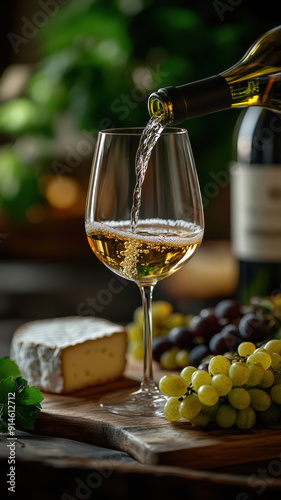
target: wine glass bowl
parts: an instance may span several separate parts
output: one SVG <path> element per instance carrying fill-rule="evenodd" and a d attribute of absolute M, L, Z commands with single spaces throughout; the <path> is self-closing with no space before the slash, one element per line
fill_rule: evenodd
<path fill-rule="evenodd" d="M 187 130 L 171 128 L 164 131 L 159 137 L 154 147 L 151 141 L 146 144 L 149 159 L 148 166 L 142 186 L 138 186 L 137 196 L 140 202 L 139 211 L 133 221 L 132 201 L 136 201 L 136 180 L 135 159 L 143 129 L 112 129 L 99 132 L 93 163 L 87 199 L 85 224 L 87 237 L 92 250 L 102 263 L 112 271 L 120 276 L 136 283 L 141 291 L 144 313 L 144 373 L 140 389 L 133 393 L 128 391 L 106 395 L 101 402 L 102 406 L 115 413 L 146 416 L 162 415 L 165 399 L 154 382 L 152 370 L 152 337 L 151 304 L 153 288 L 158 281 L 167 277 L 182 267 L 196 251 L 200 245 L 203 235 L 203 212 L 199 186 Z"/>

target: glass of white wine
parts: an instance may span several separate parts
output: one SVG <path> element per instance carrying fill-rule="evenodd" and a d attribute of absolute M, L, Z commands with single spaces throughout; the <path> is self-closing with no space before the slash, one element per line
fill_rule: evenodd
<path fill-rule="evenodd" d="M 146 150 L 150 148 L 148 166 L 141 188 L 136 186 L 135 159 L 143 129 L 111 129 L 99 132 L 88 190 L 85 225 L 88 241 L 93 251 L 100 261 L 116 274 L 137 284 L 142 296 L 144 323 L 143 327 L 144 369 L 140 389 L 136 391 L 129 390 L 106 394 L 101 401 L 101 405 L 111 412 L 124 415 L 163 416 L 163 407 L 166 400 L 160 392 L 153 378 L 152 363 L 152 329 L 151 306 L 153 289 L 157 282 L 169 276 L 179 269 L 189 260 L 199 247 L 203 237 L 204 225 L 202 204 L 198 180 L 188 135 L 186 129 L 167 128 L 160 136 L 154 147 L 150 147 L 152 142 L 146 144 Z M 136 192 L 140 204 L 137 208 L 137 215 L 132 208 L 134 199 L 136 204 Z M 138 161 L 142 160 L 145 151 L 138 151 Z"/>

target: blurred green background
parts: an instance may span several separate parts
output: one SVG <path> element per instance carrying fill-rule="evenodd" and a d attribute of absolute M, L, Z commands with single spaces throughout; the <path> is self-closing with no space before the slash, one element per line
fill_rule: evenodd
<path fill-rule="evenodd" d="M 2 64 L 0 119 L 1 144 L 0 155 L 0 207 L 1 221 L 9 224 L 42 224 L 51 218 L 61 220 L 83 217 L 85 195 L 94 145 L 94 136 L 99 129 L 115 126 L 143 126 L 148 122 L 147 98 L 151 92 L 165 86 L 176 85 L 203 78 L 222 71 L 238 61 L 252 42 L 263 33 L 276 25 L 276 8 L 253 13 L 251 3 L 244 1 L 224 1 L 112 0 L 82 0 L 76 1 L 43 0 L 29 3 L 12 2 L 9 12 L 10 25 L 5 37 L 6 57 Z M 233 110 L 191 120 L 183 125 L 188 128 L 198 171 L 205 206 L 206 224 L 206 238 L 229 238 L 228 182 L 222 188 L 214 182 L 214 173 L 225 171 L 232 155 L 231 148 L 232 134 L 239 110 Z"/>
<path fill-rule="evenodd" d="M 135 285 L 124 280 L 122 290 L 108 299 L 108 286 L 113 274 L 94 257 L 86 239 L 84 228 L 84 208 L 97 131 L 108 127 L 145 126 L 148 120 L 147 99 L 150 93 L 161 87 L 186 83 L 216 74 L 235 64 L 258 37 L 278 24 L 278 4 L 270 0 L 260 9 L 252 0 L 173 0 L 28 0 L 11 0 L 2 4 L 0 22 L 1 44 L 0 63 L 0 315 L 11 335 L 16 325 L 27 319 L 61 316 L 74 314 L 103 316 L 117 321 L 127 322 L 131 320 L 133 311 L 140 303 L 139 291 Z M 177 310 L 194 313 L 209 301 L 213 302 L 235 291 L 236 267 L 230 251 L 229 166 L 232 155 L 232 134 L 240 111 L 235 109 L 187 121 L 182 125 L 188 128 L 199 177 L 205 210 L 206 230 L 202 248 L 186 268 L 156 287 L 154 298 L 171 300 Z"/>

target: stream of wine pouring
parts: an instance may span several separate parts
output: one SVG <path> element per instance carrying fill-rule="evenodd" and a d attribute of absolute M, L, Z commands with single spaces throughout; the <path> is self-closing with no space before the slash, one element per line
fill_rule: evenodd
<path fill-rule="evenodd" d="M 133 197 L 133 201 L 131 213 L 131 231 L 135 232 L 137 227 L 141 202 L 142 187 L 151 154 L 155 145 L 161 134 L 165 126 L 162 122 L 161 116 L 154 116 L 149 121 L 142 133 L 136 155 L 135 163 L 136 181 Z"/>

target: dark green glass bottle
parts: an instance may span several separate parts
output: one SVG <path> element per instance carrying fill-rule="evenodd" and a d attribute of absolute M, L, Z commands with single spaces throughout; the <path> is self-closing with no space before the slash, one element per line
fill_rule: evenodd
<path fill-rule="evenodd" d="M 236 160 L 231 167 L 231 225 L 233 253 L 238 260 L 240 269 L 237 296 L 244 302 L 248 302 L 252 295 L 265 296 L 280 292 L 281 286 L 281 115 L 268 110 L 256 107 L 251 107 L 242 112 L 236 125 L 234 145 L 236 153 Z"/>
<path fill-rule="evenodd" d="M 239 62 L 229 69 L 217 75 L 198 81 L 179 86 L 162 88 L 150 96 L 148 102 L 149 114 L 153 116 L 161 114 L 161 118 L 164 124 L 179 124 L 186 120 L 191 118 L 234 107 L 261 106 L 281 112 L 281 25 L 262 35 L 250 48 Z"/>

